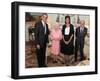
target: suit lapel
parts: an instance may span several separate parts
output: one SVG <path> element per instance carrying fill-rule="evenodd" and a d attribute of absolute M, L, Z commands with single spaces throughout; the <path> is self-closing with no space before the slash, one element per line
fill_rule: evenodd
<path fill-rule="evenodd" d="M 41 20 L 40 24 L 41 23 L 42 28 L 44 28 Z"/>

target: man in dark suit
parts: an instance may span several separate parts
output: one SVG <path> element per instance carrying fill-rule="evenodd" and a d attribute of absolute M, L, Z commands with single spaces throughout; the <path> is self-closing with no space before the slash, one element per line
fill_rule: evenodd
<path fill-rule="evenodd" d="M 75 47 L 75 61 L 77 61 L 77 56 L 78 58 L 77 54 L 79 48 L 80 54 L 80 61 L 85 60 L 84 51 L 83 52 L 84 48 L 85 38 L 87 34 L 87 28 L 85 26 L 85 21 L 83 20 L 80 21 L 80 25 L 77 29 L 76 27 L 76 32 L 75 36 L 76 34 Z"/>
<path fill-rule="evenodd" d="M 46 22 L 47 22 L 48 15 L 45 13 L 43 15 L 42 13 L 41 20 L 42 21 L 37 22 L 35 25 L 35 38 L 37 50 L 37 56 L 38 66 L 41 67 L 46 67 L 47 65 L 45 63 L 45 55 L 47 43 L 49 42 L 48 39 L 49 32 L 48 25 Z"/>

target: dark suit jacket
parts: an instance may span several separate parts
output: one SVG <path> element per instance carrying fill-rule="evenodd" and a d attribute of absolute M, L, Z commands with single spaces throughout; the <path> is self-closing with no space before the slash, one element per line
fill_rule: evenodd
<path fill-rule="evenodd" d="M 49 42 L 48 39 L 49 31 L 47 23 L 46 26 L 46 35 L 44 32 L 45 30 L 41 21 L 40 21 L 36 23 L 35 26 L 35 40 L 36 44 L 39 44 L 41 48 L 42 47 L 45 45 L 47 45 L 45 44 Z"/>
<path fill-rule="evenodd" d="M 77 45 L 81 44 L 82 46 L 83 47 L 84 47 L 85 37 L 87 34 L 87 28 L 85 26 L 83 31 L 84 32 L 80 33 L 80 28 L 79 26 L 76 30 L 76 43 Z"/>

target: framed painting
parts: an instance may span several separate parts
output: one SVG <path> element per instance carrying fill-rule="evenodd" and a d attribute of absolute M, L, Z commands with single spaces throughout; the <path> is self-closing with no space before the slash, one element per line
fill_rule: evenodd
<path fill-rule="evenodd" d="M 12 12 L 11 14 L 12 18 L 11 17 L 12 23 L 12 31 L 11 35 L 12 35 L 11 41 L 12 45 L 11 62 L 11 77 L 15 79 L 35 78 L 50 77 L 68 76 L 77 75 L 97 74 L 97 46 L 97 7 L 95 6 L 86 6 L 78 5 L 58 4 L 41 3 L 21 2 L 12 2 L 11 6 Z"/>

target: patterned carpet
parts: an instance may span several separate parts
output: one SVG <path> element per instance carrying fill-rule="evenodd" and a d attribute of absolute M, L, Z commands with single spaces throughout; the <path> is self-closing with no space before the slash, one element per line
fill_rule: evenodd
<path fill-rule="evenodd" d="M 30 41 L 32 42 L 26 43 L 25 52 L 25 67 L 27 68 L 31 68 L 38 67 L 38 65 L 36 55 L 36 51 L 34 42 Z M 46 57 L 46 63 L 48 67 L 52 67 L 61 66 L 66 66 L 66 64 L 62 63 L 64 58 L 63 54 L 60 54 L 59 58 L 57 63 L 53 63 L 52 61 L 53 59 L 52 58 L 52 54 L 51 56 L 49 48 L 47 48 Z M 77 62 L 74 62 L 74 55 L 71 56 L 70 66 L 76 66 L 89 65 L 89 60 L 87 59 L 83 61 L 79 61 L 79 60 Z M 79 58 L 79 57 L 78 55 L 78 60 Z"/>

